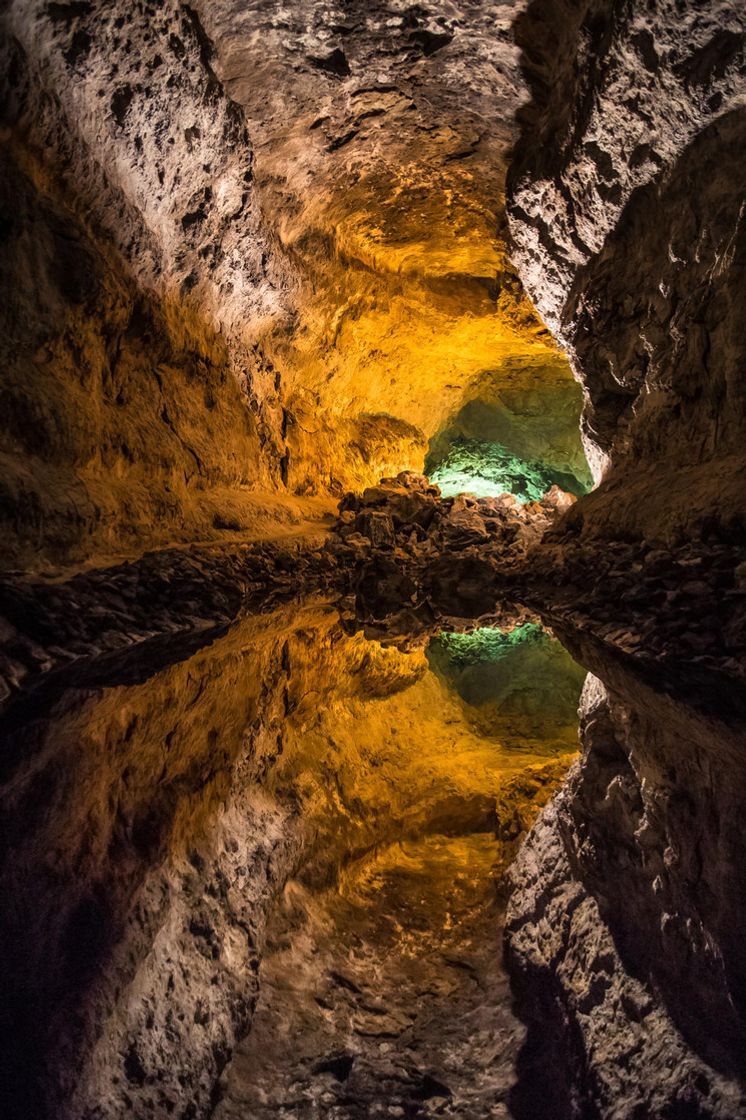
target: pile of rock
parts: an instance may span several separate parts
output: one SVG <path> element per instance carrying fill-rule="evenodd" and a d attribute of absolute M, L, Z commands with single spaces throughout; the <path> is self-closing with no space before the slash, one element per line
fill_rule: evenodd
<path fill-rule="evenodd" d="M 348 493 L 339 504 L 340 517 L 335 526 L 337 535 L 351 547 L 401 548 L 416 556 L 423 556 L 440 551 L 459 552 L 475 544 L 497 545 L 511 552 L 524 552 L 540 538 L 553 521 L 558 511 L 566 510 L 576 499 L 554 485 L 541 501 L 522 504 L 510 494 L 479 498 L 466 494 L 444 499 L 438 487 L 430 483 L 426 476 L 405 470 L 393 478 L 383 478 L 378 485 L 367 488 L 362 494 Z"/>
<path fill-rule="evenodd" d="M 686 664 L 701 669 L 746 676 L 746 549 L 736 537 L 708 533 L 670 548 L 640 539 L 597 540 L 582 532 L 582 520 L 560 517 L 576 500 L 554 486 L 541 501 L 523 505 L 510 495 L 480 499 L 466 494 L 444 499 L 424 475 L 405 472 L 343 499 L 332 539 L 325 548 L 339 568 L 335 585 L 345 588 L 344 610 L 349 622 L 363 626 L 370 637 L 388 636 L 440 625 L 496 624 L 509 606 L 535 612 L 550 626 L 592 635 L 618 652 L 652 664 Z"/>
<path fill-rule="evenodd" d="M 340 516 L 334 528 L 334 537 L 326 546 L 347 576 L 347 610 L 368 624 L 385 622 L 390 632 L 392 618 L 398 617 L 403 628 L 444 619 L 481 619 L 499 614 L 505 595 L 504 580 L 510 570 L 523 562 L 561 512 L 576 500 L 554 486 L 541 501 L 522 504 L 510 494 L 480 499 L 467 494 L 445 499 L 424 475 L 406 471 L 366 489 L 361 495 L 347 494 L 340 503 Z"/>

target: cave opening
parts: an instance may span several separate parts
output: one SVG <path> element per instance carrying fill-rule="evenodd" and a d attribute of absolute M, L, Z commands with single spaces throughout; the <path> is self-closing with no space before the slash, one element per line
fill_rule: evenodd
<path fill-rule="evenodd" d="M 580 436 L 582 392 L 560 354 L 551 365 L 522 364 L 520 359 L 507 360 L 500 369 L 479 378 L 471 397 L 429 442 L 423 470 L 438 487 L 447 498 L 467 491 L 480 498 L 508 493 L 523 502 L 540 500 L 552 485 L 578 498 L 590 490 L 593 483 Z"/>

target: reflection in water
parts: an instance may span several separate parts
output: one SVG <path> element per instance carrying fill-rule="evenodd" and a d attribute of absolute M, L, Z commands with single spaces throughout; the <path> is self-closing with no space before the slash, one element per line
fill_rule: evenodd
<path fill-rule="evenodd" d="M 238 1038 L 247 1030 L 260 989 L 258 1025 L 228 1075 L 226 1110 L 249 1098 L 292 1110 L 318 1100 L 344 1104 L 345 1086 L 360 1080 L 361 1102 L 400 1095 L 411 1112 L 445 1097 L 461 1115 L 477 1115 L 480 1101 L 506 1094 L 521 1029 L 509 1012 L 499 950 L 501 907 L 490 881 L 510 860 L 520 836 L 565 770 L 577 743 L 569 699 L 582 674 L 555 644 L 535 634 L 496 662 L 460 664 L 447 654 L 448 640 L 402 651 L 342 633 L 334 611 L 321 602 L 244 620 L 213 645 L 139 683 L 72 691 L 52 702 L 49 711 L 7 723 L 3 738 L 12 766 L 2 791 L 3 911 L 0 951 L 9 977 L 2 1009 L 4 1099 L 8 1117 L 202 1115 L 215 1105 L 215 1087 Z M 294 1067 L 280 1072 L 283 1053 L 300 1030 L 305 1040 Z M 465 1033 L 482 1031 L 490 1044 L 467 1057 Z M 251 1051 L 271 1039 L 253 1076 Z M 270 950 L 259 973 L 270 913 Z"/>
<path fill-rule="evenodd" d="M 2 1117 L 16 1120 L 122 1120 L 126 1117 L 327 1117 L 408 1116 L 548 1118 L 595 1117 L 739 1118 L 745 1116 L 746 968 L 742 920 L 746 881 L 744 733 L 736 696 L 711 679 L 642 679 L 604 644 L 568 629 L 561 646 L 537 626 L 410 639 L 396 648 L 345 631 L 328 603 L 312 601 L 242 620 L 212 644 L 148 674 L 112 660 L 108 684 L 72 689 L 8 712 L 3 726 L 0 813 L 0 952 L 5 974 L 0 1013 Z M 565 649 L 597 677 L 585 686 L 581 711 L 583 754 L 553 797 L 577 754 L 576 705 L 584 674 Z M 502 963 L 505 943 L 517 1000 L 516 1017 Z"/>
<path fill-rule="evenodd" d="M 581 701 L 582 756 L 526 841 L 508 874 L 514 888 L 507 913 L 506 944 L 521 1015 L 530 1027 L 510 1105 L 516 1120 L 538 1117 L 659 1117 L 671 1120 L 742 1120 L 746 1115 L 746 943 L 743 936 L 746 889 L 746 835 L 741 825 L 746 793 L 746 747 L 742 695 L 728 679 L 695 667 L 656 672 L 655 685 L 635 670 L 633 659 L 620 657 L 591 635 L 568 631 L 561 634 L 568 647 L 591 671 Z"/>
<path fill-rule="evenodd" d="M 524 628 L 513 637 L 484 633 L 434 639 L 425 652 L 402 653 L 365 642 L 365 683 L 320 709 L 304 724 L 302 745 L 277 772 L 277 786 L 316 787 L 319 773 L 328 776 L 331 788 L 306 797 L 317 847 L 287 886 L 271 923 L 267 953 L 260 972 L 261 991 L 253 1027 L 230 1072 L 220 1118 L 287 1116 L 365 1117 L 375 1115 L 508 1116 L 505 1105 L 524 1031 L 511 1012 L 507 978 L 500 963 L 503 906 L 494 886 L 515 852 L 516 842 L 566 770 L 577 746 L 577 701 L 584 674 L 557 643 L 535 627 Z M 326 889 L 312 890 L 332 858 L 338 874 Z M 360 838 L 364 827 L 369 838 L 366 850 Z"/>
<path fill-rule="evenodd" d="M 427 654 L 430 664 L 455 690 L 469 708 L 474 725 L 485 735 L 495 734 L 502 745 L 516 751 L 533 751 L 540 754 L 560 751 L 576 740 L 578 699 L 585 674 L 558 642 L 536 623 L 525 623 L 509 631 L 496 628 L 478 629 L 470 633 L 443 633 L 429 644 Z"/>
<path fill-rule="evenodd" d="M 223 1120 L 242 1118 L 397 1115 L 507 1116 L 504 1101 L 524 1032 L 512 1013 L 507 977 L 501 966 L 502 908 L 492 878 L 500 871 L 500 847 L 487 832 L 454 838 L 437 835 L 398 843 L 347 868 L 339 887 L 314 896 L 296 882 L 289 883 L 272 924 L 267 954 L 261 970 L 262 990 L 251 1034 L 240 1049 L 229 1078 L 227 1097 L 217 1114 Z"/>

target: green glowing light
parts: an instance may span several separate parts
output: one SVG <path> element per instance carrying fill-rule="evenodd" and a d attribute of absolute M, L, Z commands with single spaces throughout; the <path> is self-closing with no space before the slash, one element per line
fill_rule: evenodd
<path fill-rule="evenodd" d="M 446 457 L 438 464 L 430 468 L 429 478 L 440 487 L 442 495 L 448 497 L 467 492 L 479 497 L 485 497 L 508 493 L 525 502 L 539 499 L 555 484 L 579 497 L 588 488 L 573 475 L 555 471 L 540 463 L 520 459 L 496 443 L 460 437 L 453 441 Z"/>
<path fill-rule="evenodd" d="M 508 632 L 494 628 L 481 628 L 468 633 L 441 633 L 436 640 L 443 649 L 452 665 L 463 666 L 499 661 L 520 645 L 526 643 L 547 643 L 551 640 L 539 624 L 527 623 Z"/>
<path fill-rule="evenodd" d="M 441 633 L 428 644 L 427 656 L 430 667 L 449 690 L 453 690 L 466 706 L 472 726 L 488 737 L 495 736 L 503 748 L 520 751 L 527 750 L 538 751 L 548 757 L 574 749 L 577 744 L 577 705 L 586 672 L 574 662 L 558 641 L 536 624 L 527 623 L 509 631 L 485 628 L 468 633 Z"/>

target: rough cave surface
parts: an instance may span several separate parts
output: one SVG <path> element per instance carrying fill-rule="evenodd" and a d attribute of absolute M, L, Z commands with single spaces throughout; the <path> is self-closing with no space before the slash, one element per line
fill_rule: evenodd
<path fill-rule="evenodd" d="M 506 4 L 363 2 L 8 0 L 0 14 L 0 510 L 4 547 L 0 563 L 0 1101 L 9 1120 L 450 1117 L 454 1120 L 739 1120 L 746 1117 L 745 778 L 746 579 L 745 412 L 746 15 L 736 0 L 518 0 Z"/>
<path fill-rule="evenodd" d="M 531 307 L 505 255 L 504 180 L 523 90 L 509 9 L 497 24 L 488 13 L 420 13 L 402 4 L 369 13 L 367 7 L 253 4 L 157 5 L 51 4 L 18 0 L 3 15 L 4 308 L 3 510 L 7 535 L 6 564 L 64 563 L 238 532 L 265 535 L 394 470 L 422 467 L 428 444 L 461 408 L 474 401 L 500 405 L 502 392 L 553 400 L 579 394 L 566 361 Z M 561 457 L 583 457 L 572 420 L 554 436 Z"/>

